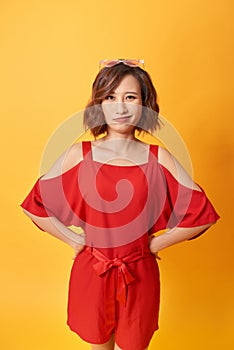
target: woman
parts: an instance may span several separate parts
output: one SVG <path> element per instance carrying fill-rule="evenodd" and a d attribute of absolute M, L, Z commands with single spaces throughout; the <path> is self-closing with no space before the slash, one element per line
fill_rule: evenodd
<path fill-rule="evenodd" d="M 70 245 L 75 251 L 75 258 L 70 277 L 68 305 L 68 326 L 90 345 L 93 350 L 118 350 L 143 350 L 147 349 L 154 332 L 158 327 L 160 292 L 159 272 L 156 258 L 159 251 L 174 244 L 197 237 L 208 229 L 219 217 L 202 188 L 195 183 L 170 153 L 164 148 L 143 143 L 136 136 L 137 132 L 152 132 L 159 126 L 157 94 L 148 73 L 141 67 L 142 61 L 132 60 L 102 61 L 105 66 L 99 72 L 93 84 L 92 97 L 84 112 L 84 123 L 94 136 L 94 140 L 74 144 L 57 160 L 48 173 L 39 178 L 21 205 L 24 211 L 41 230 L 46 231 Z M 68 227 L 72 225 L 82 227 L 84 234 L 79 236 Z M 156 236 L 152 235 L 159 230 L 167 230 L 162 234 Z"/>

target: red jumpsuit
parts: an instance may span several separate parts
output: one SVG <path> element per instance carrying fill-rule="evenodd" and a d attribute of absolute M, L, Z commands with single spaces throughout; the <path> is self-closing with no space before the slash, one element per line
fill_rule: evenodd
<path fill-rule="evenodd" d="M 160 283 L 158 266 L 154 255 L 150 253 L 148 245 L 148 236 L 160 230 L 175 227 L 193 227 L 215 222 L 219 217 L 203 190 L 194 190 L 179 183 L 171 173 L 158 162 L 158 146 L 150 145 L 149 159 L 147 163 L 140 165 L 121 166 L 101 163 L 93 160 L 91 142 L 82 142 L 83 152 L 83 160 L 61 175 L 47 179 L 38 179 L 30 192 L 20 205 L 33 214 L 42 217 L 54 216 L 67 226 L 81 226 L 86 235 L 86 248 L 75 258 L 70 277 L 68 303 L 68 326 L 88 343 L 101 344 L 107 342 L 114 331 L 117 345 L 124 350 L 142 350 L 147 347 L 154 332 L 158 327 L 158 322 L 160 295 Z"/>

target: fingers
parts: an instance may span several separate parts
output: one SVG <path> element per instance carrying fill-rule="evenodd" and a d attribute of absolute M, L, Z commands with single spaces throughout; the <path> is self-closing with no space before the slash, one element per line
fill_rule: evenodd
<path fill-rule="evenodd" d="M 150 235 L 152 236 L 149 236 L 148 240 L 149 244 L 149 248 L 152 254 L 154 254 L 156 259 L 161 260 L 161 257 L 157 254 L 159 253 L 154 251 L 157 249 L 155 249 L 153 240 L 156 238 L 154 235 Z"/>
<path fill-rule="evenodd" d="M 156 258 L 156 259 L 161 260 L 161 257 L 157 254 L 159 253 L 154 253 L 154 254 Z"/>
<path fill-rule="evenodd" d="M 78 237 L 79 239 L 79 241 L 77 241 L 81 244 L 79 245 L 85 245 L 86 235 L 83 231 L 82 233 L 80 233 Z"/>
<path fill-rule="evenodd" d="M 78 245 L 75 249 L 73 258 L 71 259 L 75 260 L 75 259 L 80 252 L 84 249 L 85 245 Z"/>

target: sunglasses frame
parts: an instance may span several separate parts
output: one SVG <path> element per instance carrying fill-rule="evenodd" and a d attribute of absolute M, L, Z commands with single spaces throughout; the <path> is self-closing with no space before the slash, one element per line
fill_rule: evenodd
<path fill-rule="evenodd" d="M 99 69 L 106 67 L 110 68 L 115 66 L 116 65 L 120 63 L 122 63 L 130 67 L 143 67 L 144 69 L 144 60 L 142 59 L 122 59 L 110 60 L 106 59 L 104 60 L 100 60 L 99 65 Z"/>

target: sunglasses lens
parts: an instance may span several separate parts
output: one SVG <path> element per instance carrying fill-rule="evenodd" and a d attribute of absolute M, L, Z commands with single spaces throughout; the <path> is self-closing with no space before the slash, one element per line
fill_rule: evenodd
<path fill-rule="evenodd" d="M 108 67 L 112 67 L 122 62 L 122 63 L 131 67 L 137 67 L 141 66 L 144 67 L 144 60 L 140 60 L 132 59 L 130 60 L 119 59 L 115 60 L 101 60 L 100 63 L 99 68 Z"/>
<path fill-rule="evenodd" d="M 131 67 L 135 67 L 139 66 L 140 63 L 139 60 L 125 60 L 124 63 L 129 66 Z"/>
<path fill-rule="evenodd" d="M 116 65 L 118 62 L 119 64 L 119 60 L 105 60 L 101 63 L 103 63 L 103 66 L 108 67 L 112 67 Z"/>

